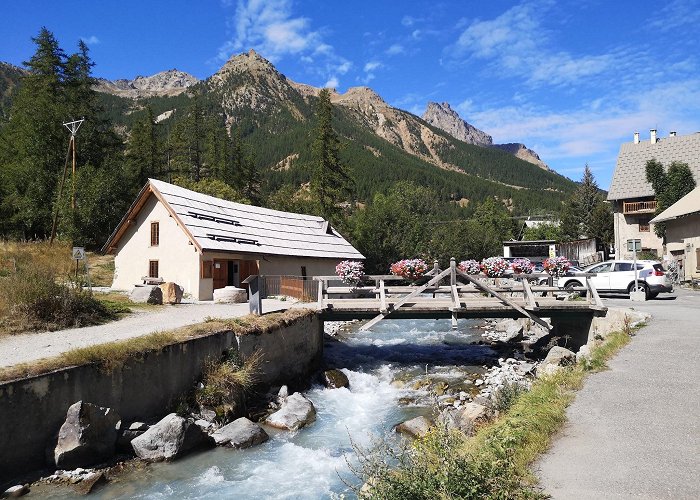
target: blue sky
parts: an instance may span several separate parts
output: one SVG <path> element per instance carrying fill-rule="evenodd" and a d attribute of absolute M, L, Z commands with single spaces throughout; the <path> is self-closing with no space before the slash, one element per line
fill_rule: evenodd
<path fill-rule="evenodd" d="M 318 86 L 333 86 L 342 92 L 356 85 L 370 85 L 391 104 L 421 115 L 428 101 L 448 102 L 469 122 L 494 136 L 495 142 L 522 142 L 537 151 L 545 162 L 564 175 L 578 180 L 587 162 L 602 188 L 608 188 L 620 143 L 630 141 L 635 130 L 648 139 L 650 128 L 657 128 L 661 138 L 676 130 L 681 135 L 700 131 L 700 0 L 673 0 L 665 2 L 616 0 L 558 1 L 551 0 L 493 1 L 323 1 L 279 0 L 121 1 L 37 0 L 4 4 L 0 27 L 0 60 L 18 64 L 30 57 L 34 49 L 30 39 L 42 25 L 53 31 L 66 51 L 71 51 L 82 37 L 90 46 L 97 76 L 113 79 L 147 75 L 175 67 L 203 79 L 213 73 L 232 55 L 253 47 L 293 80 Z"/>

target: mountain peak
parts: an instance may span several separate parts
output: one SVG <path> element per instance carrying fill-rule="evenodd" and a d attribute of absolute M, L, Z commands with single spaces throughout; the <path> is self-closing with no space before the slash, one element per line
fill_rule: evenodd
<path fill-rule="evenodd" d="M 428 123 L 446 132 L 456 138 L 467 143 L 482 146 L 488 146 L 492 145 L 493 141 L 491 136 L 473 126 L 461 118 L 457 112 L 453 110 L 446 101 L 440 104 L 433 102 L 429 102 L 426 110 L 422 117 Z"/>
<path fill-rule="evenodd" d="M 165 71 L 149 76 L 137 76 L 132 80 L 122 79 L 111 81 L 104 79 L 98 79 L 96 90 L 102 92 L 124 97 L 133 98 L 138 98 L 160 96 L 172 96 L 180 94 L 199 82 L 197 78 L 185 72 L 175 69 Z"/>

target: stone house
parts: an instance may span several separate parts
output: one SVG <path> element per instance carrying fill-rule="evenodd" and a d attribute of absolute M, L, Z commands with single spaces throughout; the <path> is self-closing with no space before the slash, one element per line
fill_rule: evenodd
<path fill-rule="evenodd" d="M 646 163 L 653 158 L 667 167 L 673 162 L 687 163 L 695 177 L 696 181 L 700 180 L 700 132 L 679 137 L 674 131 L 666 138 L 658 138 L 655 130 L 650 130 L 650 140 L 640 141 L 639 133 L 635 133 L 633 142 L 622 143 L 607 199 L 613 204 L 616 258 L 621 259 L 632 258 L 632 253 L 627 251 L 627 239 L 641 239 L 642 250 L 655 253 L 661 258 L 670 257 L 667 252 L 677 256 L 679 250 L 664 250 L 664 243 L 653 231 L 650 224 L 656 209 L 656 199 L 651 185 L 646 180 Z"/>
<path fill-rule="evenodd" d="M 316 275 L 333 275 L 338 262 L 346 259 L 363 260 L 363 256 L 321 217 L 285 212 L 222 200 L 150 178 L 101 250 L 116 255 L 113 288 L 127 290 L 149 278 L 175 282 L 184 287 L 185 293 L 198 300 L 211 300 L 215 289 L 239 285 L 250 275 L 290 276 L 309 277 Z"/>
<path fill-rule="evenodd" d="M 651 224 L 662 222 L 666 223 L 666 249 L 679 263 L 683 270 L 679 277 L 684 280 L 691 280 L 700 278 L 700 186 L 696 188 L 667 209 L 662 212 L 651 220 Z"/>

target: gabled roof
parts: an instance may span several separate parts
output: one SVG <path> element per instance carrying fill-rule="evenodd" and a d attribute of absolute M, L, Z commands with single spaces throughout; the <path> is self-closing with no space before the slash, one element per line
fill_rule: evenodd
<path fill-rule="evenodd" d="M 150 179 L 102 249 L 108 251 L 117 245 L 127 226 L 144 204 L 150 195 L 155 195 L 175 219 L 193 244 L 201 251 L 215 251 L 269 255 L 346 259 L 365 259 L 358 251 L 321 217 L 285 212 L 228 201 L 199 193 L 158 180 Z"/>
<path fill-rule="evenodd" d="M 700 133 L 695 133 L 690 135 L 661 138 L 654 144 L 649 141 L 642 141 L 637 144 L 633 142 L 623 143 L 621 146 L 608 195 L 608 200 L 615 200 L 655 196 L 651 186 L 646 180 L 646 161 L 655 159 L 663 164 L 666 169 L 674 161 L 688 164 L 696 180 L 700 182 Z"/>
<path fill-rule="evenodd" d="M 655 217 L 649 222 L 653 223 L 657 223 L 675 219 L 696 213 L 700 213 L 700 186 L 694 189 L 675 203 Z"/>

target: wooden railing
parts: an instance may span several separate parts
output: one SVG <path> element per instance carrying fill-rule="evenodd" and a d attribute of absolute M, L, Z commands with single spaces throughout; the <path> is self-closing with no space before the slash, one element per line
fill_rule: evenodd
<path fill-rule="evenodd" d="M 623 214 L 648 213 L 652 213 L 656 210 L 657 204 L 657 200 L 649 200 L 647 201 L 623 202 Z"/>
<path fill-rule="evenodd" d="M 403 278 L 391 275 L 377 275 L 365 276 L 362 283 L 357 286 L 329 286 L 330 283 L 340 281 L 337 276 L 317 276 L 312 278 L 318 282 L 318 310 L 335 307 L 333 297 L 360 298 L 374 297 L 378 316 L 364 325 L 361 329 L 367 329 L 397 309 L 410 301 L 414 302 L 420 294 L 447 295 L 452 302 L 450 309 L 454 311 L 461 309 L 469 297 L 484 294 L 494 298 L 537 323 L 549 329 L 549 325 L 533 314 L 539 308 L 535 293 L 547 294 L 560 291 L 559 287 L 554 286 L 550 276 L 545 274 L 514 275 L 507 278 L 491 280 L 483 276 L 479 277 L 467 275 L 456 268 L 454 258 L 449 269 L 441 270 L 436 265 L 426 277 L 428 281 L 420 285 L 407 286 L 402 284 Z M 590 278 L 596 275 L 589 273 L 576 273 L 571 275 L 585 278 L 585 286 L 573 288 L 573 291 L 585 292 L 588 296 L 588 304 L 593 309 L 604 309 L 602 302 Z M 513 294 L 522 294 L 524 305 L 522 306 L 514 300 Z M 540 278 L 548 277 L 548 283 L 544 285 L 537 284 Z M 453 327 L 456 327 L 456 319 L 453 312 Z M 506 285 L 501 281 L 507 281 L 513 284 Z M 388 300 L 389 295 L 393 300 Z"/>
<path fill-rule="evenodd" d="M 263 297 L 274 296 L 285 296 L 292 297 L 305 302 L 315 301 L 317 297 L 318 282 L 306 277 L 285 275 L 279 276 L 271 276 L 265 275 L 260 277 L 260 286 Z"/>

